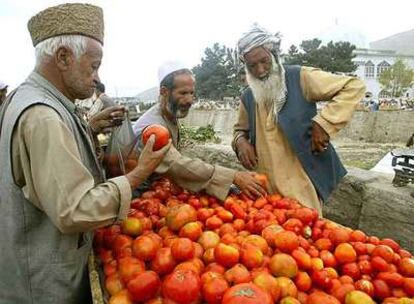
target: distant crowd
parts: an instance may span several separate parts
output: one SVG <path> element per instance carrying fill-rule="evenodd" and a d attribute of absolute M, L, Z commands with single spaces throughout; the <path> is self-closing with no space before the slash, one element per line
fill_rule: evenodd
<path fill-rule="evenodd" d="M 360 109 L 358 110 L 373 111 L 378 111 L 399 110 L 414 110 L 414 99 L 402 98 L 397 98 L 399 99 L 391 98 L 387 99 L 383 98 L 385 99 L 373 100 L 375 99 L 363 100 L 361 103 Z"/>

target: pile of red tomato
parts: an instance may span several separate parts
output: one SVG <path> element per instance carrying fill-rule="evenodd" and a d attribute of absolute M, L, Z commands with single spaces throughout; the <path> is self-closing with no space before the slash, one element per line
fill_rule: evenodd
<path fill-rule="evenodd" d="M 120 225 L 113 225 L 96 231 L 94 242 L 95 251 L 101 262 L 105 276 L 104 286 L 110 297 L 109 304 L 142 303 L 150 304 L 161 303 L 183 303 L 266 304 L 270 303 L 293 304 L 319 304 L 414 303 L 414 260 L 411 254 L 391 239 L 382 239 L 340 226 L 332 222 L 319 218 L 316 211 L 302 206 L 297 201 L 275 194 L 253 200 L 243 195 L 231 195 L 224 202 L 220 202 L 214 197 L 204 194 L 193 194 L 174 185 L 165 179 L 153 183 L 151 190 L 131 202 L 130 216 Z"/>

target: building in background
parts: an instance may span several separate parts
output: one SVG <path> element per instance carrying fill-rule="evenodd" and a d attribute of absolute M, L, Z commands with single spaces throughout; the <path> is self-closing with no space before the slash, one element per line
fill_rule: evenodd
<path fill-rule="evenodd" d="M 383 71 L 387 69 L 394 64 L 397 59 L 401 58 L 410 68 L 414 69 L 414 29 L 412 30 L 400 33 L 369 43 L 367 38 L 360 30 L 348 25 L 335 21 L 334 25 L 318 34 L 324 45 L 330 41 L 338 42 L 339 41 L 348 41 L 356 46 L 354 61 L 357 65 L 356 75 L 365 81 L 367 88 L 366 95 L 368 99 L 373 99 L 377 101 L 383 98 L 390 98 L 393 96 L 388 96 L 381 88 L 379 81 L 379 77 Z M 412 88 L 407 92 L 405 97 L 414 98 L 414 89 Z"/>
<path fill-rule="evenodd" d="M 388 96 L 382 89 L 378 79 L 381 73 L 392 66 L 399 57 L 411 68 L 414 69 L 414 30 L 409 31 L 393 35 L 380 40 L 369 43 L 370 48 L 357 48 L 354 52 L 356 56 L 354 60 L 358 67 L 355 74 L 365 81 L 367 88 L 367 95 L 371 95 L 373 99 L 389 98 L 393 96 Z M 414 98 L 414 89 L 410 88 L 404 97 L 410 98 Z"/>

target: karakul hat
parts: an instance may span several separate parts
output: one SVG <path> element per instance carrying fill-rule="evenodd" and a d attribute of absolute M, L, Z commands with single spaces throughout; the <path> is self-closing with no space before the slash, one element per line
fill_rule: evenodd
<path fill-rule="evenodd" d="M 100 7 L 88 4 L 74 3 L 67 3 L 45 9 L 31 18 L 28 23 L 28 27 L 32 40 L 33 46 L 49 38 L 62 35 L 83 35 L 94 39 L 98 41 L 103 45 L 104 35 L 103 11 Z"/>

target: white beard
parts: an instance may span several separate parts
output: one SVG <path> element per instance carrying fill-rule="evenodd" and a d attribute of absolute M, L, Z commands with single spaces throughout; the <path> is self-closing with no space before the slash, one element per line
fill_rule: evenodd
<path fill-rule="evenodd" d="M 281 74 L 281 72 L 278 64 L 273 55 L 272 58 L 272 67 L 269 75 L 266 79 L 262 80 L 257 78 L 250 73 L 246 67 L 246 80 L 248 84 L 251 89 L 256 102 L 265 104 L 267 109 L 277 116 L 277 112 L 280 110 L 284 103 L 285 91 L 286 90 L 284 81 L 284 69 Z"/>

